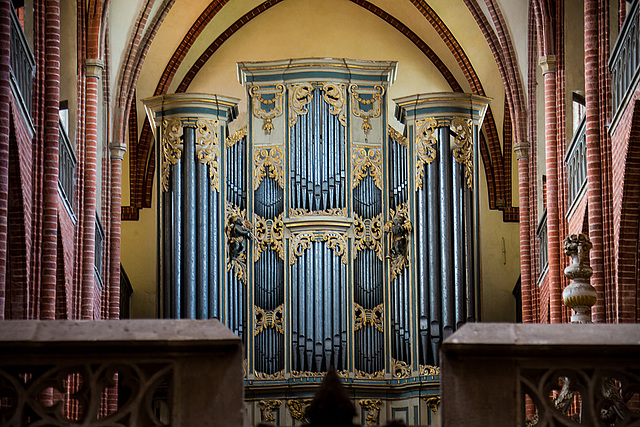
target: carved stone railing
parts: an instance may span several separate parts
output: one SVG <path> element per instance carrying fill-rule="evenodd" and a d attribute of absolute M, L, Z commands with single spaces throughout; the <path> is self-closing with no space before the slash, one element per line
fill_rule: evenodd
<path fill-rule="evenodd" d="M 587 168 L 585 126 L 585 118 L 583 117 L 568 149 L 565 158 L 565 162 L 567 166 L 568 196 L 569 207 L 573 207 L 582 193 L 587 183 Z"/>
<path fill-rule="evenodd" d="M 153 320 L 70 321 L 0 321 L 0 426 L 25 426 L 36 425 L 59 426 L 77 425 L 90 426 L 163 426 L 246 425 L 243 420 L 242 351 L 240 339 L 216 320 Z"/>
<path fill-rule="evenodd" d="M 540 325 L 467 323 L 442 344 L 442 425 L 451 426 L 483 425 L 492 426 L 608 426 L 637 425 L 640 415 L 633 396 L 640 388 L 640 327 L 629 324 L 574 324 Z M 575 399 L 580 410 L 564 414 L 558 407 L 565 395 L 572 396 L 564 402 L 570 406 Z M 527 396 L 533 404 L 524 405 Z M 563 391 L 561 385 L 570 384 Z"/>
<path fill-rule="evenodd" d="M 11 82 L 20 98 L 19 102 L 28 116 L 31 117 L 31 107 L 33 80 L 35 65 L 35 60 L 13 7 L 11 7 L 10 63 L 11 69 Z"/>
<path fill-rule="evenodd" d="M 617 116 L 618 110 L 626 105 L 629 94 L 636 87 L 633 83 L 637 78 L 638 67 L 640 64 L 640 54 L 639 41 L 640 37 L 639 28 L 638 0 L 634 0 L 628 14 L 611 54 L 609 61 L 609 66 L 612 76 L 611 86 L 612 98 L 612 116 Z"/>
<path fill-rule="evenodd" d="M 77 164 L 77 159 L 66 132 L 61 122 L 60 126 L 59 137 L 59 170 L 58 181 L 63 200 L 65 203 L 70 213 L 73 214 L 74 188 L 75 179 L 74 181 L 75 168 Z"/>
<path fill-rule="evenodd" d="M 539 249 L 538 264 L 539 272 L 538 279 L 538 283 L 541 283 L 545 276 L 547 272 L 548 268 L 548 251 L 547 216 L 547 210 L 545 209 L 541 218 L 540 219 L 536 232 L 538 239 Z"/>

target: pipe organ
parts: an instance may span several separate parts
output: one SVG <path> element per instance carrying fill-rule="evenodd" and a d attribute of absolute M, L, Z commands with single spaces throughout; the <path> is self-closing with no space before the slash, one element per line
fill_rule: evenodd
<path fill-rule="evenodd" d="M 464 322 L 477 320 L 479 281 L 477 140 L 489 99 L 459 92 L 417 95 L 396 99 L 396 117 L 405 125 L 403 134 L 388 125 L 388 90 L 395 77 L 397 63 L 324 58 L 238 64 L 239 80 L 247 90 L 247 126 L 228 136 L 227 125 L 234 117 L 237 100 L 213 95 L 174 94 L 144 100 L 148 115 L 156 126 L 158 154 L 160 284 L 162 316 L 182 318 L 217 317 L 244 339 L 246 354 L 246 394 L 255 422 L 273 421 L 271 411 L 279 411 L 280 426 L 302 421 L 301 410 L 314 391 L 304 384 L 319 382 L 322 375 L 332 364 L 358 397 L 384 397 L 394 401 L 381 413 L 388 418 L 399 416 L 391 407 L 407 406 L 405 421 L 426 424 L 421 408 L 438 393 L 438 349 L 441 342 Z M 374 409 L 367 400 L 362 412 Z"/>

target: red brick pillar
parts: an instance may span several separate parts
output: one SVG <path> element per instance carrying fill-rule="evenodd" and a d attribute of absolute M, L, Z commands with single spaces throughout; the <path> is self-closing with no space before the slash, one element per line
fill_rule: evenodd
<path fill-rule="evenodd" d="M 110 253 L 110 274 L 108 310 L 109 319 L 119 319 L 120 315 L 120 264 L 121 224 L 121 186 L 122 162 L 126 148 L 123 142 L 121 145 L 114 144 L 110 147 L 111 155 L 111 181 L 112 179 L 110 207 L 111 205 L 111 219 L 110 234 L 111 244 L 109 249 Z"/>
<path fill-rule="evenodd" d="M 601 2 L 597 0 L 584 0 L 585 34 L 585 58 L 586 128 L 587 174 L 588 187 L 587 192 L 588 204 L 589 236 L 594 248 L 591 251 L 590 262 L 593 273 L 591 284 L 596 289 L 597 297 L 597 302 L 592 308 L 592 318 L 595 323 L 605 323 L 604 294 L 604 250 L 602 190 L 602 175 L 600 146 L 601 140 L 599 123 L 601 111 L 599 93 L 600 89 L 599 74 L 599 24 L 598 15 Z"/>
<path fill-rule="evenodd" d="M 9 136 L 11 103 L 10 72 L 10 39 L 11 23 L 10 12 L 11 4 L 10 0 L 0 0 L 0 320 L 5 318 L 6 273 L 7 251 L 7 233 L 8 199 L 9 157 Z"/>
<path fill-rule="evenodd" d="M 82 262 L 81 309 L 81 319 L 93 319 L 95 310 L 95 296 L 96 281 L 94 273 L 95 253 L 95 230 L 97 183 L 97 161 L 98 123 L 97 119 L 98 111 L 98 92 L 100 88 L 103 66 L 101 61 L 94 59 L 86 59 L 86 66 L 85 126 L 84 175 L 84 196 L 82 236 L 83 242 Z"/>
<path fill-rule="evenodd" d="M 40 319 L 51 320 L 55 319 L 56 305 L 57 259 L 57 247 L 58 231 L 57 222 L 58 208 L 59 130 L 60 67 L 60 7 L 59 0 L 47 0 L 45 7 L 45 40 L 44 121 L 43 193 L 42 260 L 42 283 L 41 290 Z"/>
<path fill-rule="evenodd" d="M 545 140 L 547 189 L 546 193 L 547 203 L 548 262 L 549 306 L 551 323 L 560 323 L 562 319 L 562 306 L 561 285 L 562 281 L 561 262 L 561 250 L 560 222 L 559 199 L 558 152 L 556 106 L 556 81 L 555 58 L 552 54 L 540 58 L 540 65 L 543 73 L 545 97 Z"/>
<path fill-rule="evenodd" d="M 531 217 L 530 213 L 529 196 L 530 189 L 529 180 L 529 142 L 517 142 L 514 146 L 518 162 L 519 190 L 519 215 L 521 283 L 522 319 L 523 323 L 533 323 L 531 294 L 532 280 L 531 273 L 532 255 L 530 237 Z"/>

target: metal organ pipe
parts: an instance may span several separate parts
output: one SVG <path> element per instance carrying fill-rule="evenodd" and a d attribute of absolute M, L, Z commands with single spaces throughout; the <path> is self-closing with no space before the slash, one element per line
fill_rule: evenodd
<path fill-rule="evenodd" d="M 443 310 L 442 325 L 442 340 L 446 339 L 453 331 L 455 323 L 453 305 L 453 278 L 452 223 L 451 219 L 452 215 L 452 187 L 451 183 L 452 169 L 452 157 L 450 143 L 450 133 L 448 127 L 440 127 L 438 131 L 440 142 L 441 155 L 439 156 L 440 166 L 440 209 L 441 239 L 440 243 L 441 247 L 441 267 L 442 305 Z"/>

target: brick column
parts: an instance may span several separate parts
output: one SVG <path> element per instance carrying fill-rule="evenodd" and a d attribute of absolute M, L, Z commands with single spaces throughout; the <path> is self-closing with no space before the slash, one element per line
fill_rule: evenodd
<path fill-rule="evenodd" d="M 59 0 L 47 0 L 45 12 L 45 42 L 44 121 L 44 154 L 43 163 L 44 178 L 43 187 L 42 264 L 42 279 L 40 313 L 40 319 L 51 320 L 55 319 L 57 270 L 57 247 L 58 229 L 57 225 L 58 205 L 59 129 L 60 67 L 60 7 Z"/>
<path fill-rule="evenodd" d="M 97 177 L 97 148 L 98 132 L 97 125 L 98 103 L 98 92 L 102 75 L 103 66 L 101 61 L 93 59 L 86 59 L 86 69 L 85 125 L 84 187 L 84 219 L 82 228 L 83 250 L 82 254 L 81 319 L 94 319 L 94 312 L 95 296 L 94 292 L 96 284 L 94 273 L 95 251 L 95 228 Z"/>
<path fill-rule="evenodd" d="M 549 306 L 551 323 L 560 323 L 562 318 L 562 309 L 561 286 L 562 281 L 561 268 L 561 249 L 560 222 L 559 199 L 558 152 L 556 108 L 556 82 L 555 55 L 540 56 L 539 63 L 542 69 L 545 95 L 545 141 L 547 188 L 546 194 L 547 202 L 548 259 Z"/>
<path fill-rule="evenodd" d="M 593 245 L 590 255 L 590 263 L 593 273 L 590 284 L 596 289 L 597 301 L 592 310 L 592 318 L 595 323 L 605 322 L 604 297 L 604 251 L 602 189 L 602 177 L 600 145 L 600 131 L 599 122 L 600 118 L 599 77 L 599 26 L 598 17 L 600 2 L 596 0 L 585 0 L 584 6 L 585 26 L 585 60 L 586 126 L 587 175 L 588 187 L 587 192 L 588 204 L 589 236 Z"/>
<path fill-rule="evenodd" d="M 124 143 L 114 144 L 110 145 L 111 159 L 111 179 L 112 185 L 110 190 L 111 194 L 110 202 L 111 210 L 111 222 L 109 231 L 111 240 L 110 251 L 110 280 L 108 285 L 110 289 L 108 305 L 108 319 L 119 319 L 120 315 L 120 267 L 121 219 L 121 185 L 122 163 L 126 147 Z"/>
<path fill-rule="evenodd" d="M 531 282 L 532 284 L 531 271 L 532 255 L 530 237 L 530 216 L 529 193 L 530 189 L 529 180 L 529 149 L 530 143 L 524 141 L 515 143 L 514 148 L 518 162 L 519 190 L 519 219 L 520 247 L 521 281 L 522 319 L 523 323 L 533 323 L 531 292 Z"/>
<path fill-rule="evenodd" d="M 10 73 L 10 33 L 11 23 L 10 12 L 11 4 L 10 0 L 0 0 L 0 320 L 4 319 L 5 306 L 6 284 L 7 240 L 8 193 L 9 155 L 9 137 L 11 102 Z"/>

